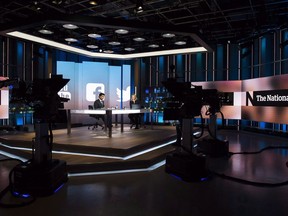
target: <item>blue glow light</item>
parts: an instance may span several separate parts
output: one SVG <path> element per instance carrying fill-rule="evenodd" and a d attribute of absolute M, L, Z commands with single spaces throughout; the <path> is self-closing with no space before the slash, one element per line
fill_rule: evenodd
<path fill-rule="evenodd" d="M 13 194 L 15 196 L 23 198 L 29 198 L 31 195 L 27 193 L 28 194 L 24 193 L 26 194 L 22 194 L 18 192 L 14 191 Z"/>
<path fill-rule="evenodd" d="M 62 184 L 57 188 L 54 190 L 54 193 L 58 192 L 64 185 L 64 183 Z"/>

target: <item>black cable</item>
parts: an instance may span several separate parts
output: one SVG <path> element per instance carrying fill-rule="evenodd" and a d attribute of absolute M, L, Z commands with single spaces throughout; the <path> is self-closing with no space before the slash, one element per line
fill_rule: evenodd
<path fill-rule="evenodd" d="M 263 187 L 277 187 L 284 186 L 288 184 L 288 181 L 281 182 L 275 183 L 270 183 L 258 182 L 250 181 L 243 179 L 238 178 L 230 176 L 228 176 L 222 173 L 222 174 L 213 171 L 209 171 L 213 174 L 224 179 L 225 179 L 237 182 L 254 186 Z M 237 154 L 258 154 L 266 150 L 273 149 L 288 149 L 288 146 L 268 146 L 258 151 L 250 152 L 237 152 L 235 153 L 229 152 L 230 156 Z M 287 162 L 286 165 L 287 167 Z"/>
<path fill-rule="evenodd" d="M 198 139 L 202 137 L 204 133 L 204 126 L 205 128 L 204 123 L 204 119 L 202 115 L 203 114 L 200 114 L 201 120 L 201 124 L 200 129 L 201 127 L 201 131 L 200 135 L 196 136 L 197 135 L 193 135 L 193 138 Z"/>
<path fill-rule="evenodd" d="M 254 186 L 263 187 L 277 187 L 284 186 L 288 184 L 288 181 L 281 182 L 277 183 L 270 183 L 258 182 L 250 181 L 234 177 L 225 175 L 226 174 L 222 174 L 215 172 L 211 171 L 209 171 L 213 174 L 221 178 L 237 182 Z"/>
<path fill-rule="evenodd" d="M 262 152 L 266 150 L 273 149 L 288 149 L 288 146 L 268 146 L 264 148 L 259 150 L 260 151 L 248 152 L 238 152 L 232 153 L 234 152 L 229 152 L 230 157 L 231 156 L 237 154 L 257 154 Z"/>

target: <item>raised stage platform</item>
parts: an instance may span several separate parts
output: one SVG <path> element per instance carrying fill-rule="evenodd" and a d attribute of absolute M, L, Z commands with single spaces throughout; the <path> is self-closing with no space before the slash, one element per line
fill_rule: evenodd
<path fill-rule="evenodd" d="M 121 127 L 114 127 L 112 131 L 113 137 L 108 137 L 106 132 L 100 129 L 93 130 L 89 130 L 87 126 L 77 127 L 72 128 L 71 134 L 67 134 L 67 129 L 61 129 L 53 130 L 53 158 L 67 161 L 67 167 L 69 174 L 80 173 L 134 169 L 146 169 L 164 160 L 167 154 L 175 150 L 175 147 L 171 144 L 175 143 L 176 137 L 176 130 L 174 126 L 160 126 L 154 125 L 153 128 L 147 127 L 136 130 L 130 129 L 129 125 L 124 125 L 124 132 L 121 132 Z M 9 153 L 20 157 L 24 160 L 32 159 L 32 153 L 33 139 L 35 136 L 35 132 L 2 131 L 0 138 L 0 154 Z"/>

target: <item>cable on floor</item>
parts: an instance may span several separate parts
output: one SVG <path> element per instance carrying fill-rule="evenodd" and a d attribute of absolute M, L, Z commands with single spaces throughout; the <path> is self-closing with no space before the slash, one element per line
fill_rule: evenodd
<path fill-rule="evenodd" d="M 277 187 L 284 186 L 288 184 L 288 181 L 281 182 L 277 183 L 270 183 L 258 182 L 250 181 L 243 179 L 238 178 L 230 176 L 228 176 L 222 173 L 222 174 L 213 171 L 209 171 L 213 174 L 221 178 L 237 182 L 250 185 L 261 187 Z M 234 152 L 229 152 L 229 155 L 232 156 L 238 154 L 258 154 L 266 150 L 275 149 L 288 149 L 288 146 L 268 146 L 258 151 L 250 152 L 238 152 L 232 153 Z M 286 162 L 286 166 L 288 167 L 288 162 Z"/>

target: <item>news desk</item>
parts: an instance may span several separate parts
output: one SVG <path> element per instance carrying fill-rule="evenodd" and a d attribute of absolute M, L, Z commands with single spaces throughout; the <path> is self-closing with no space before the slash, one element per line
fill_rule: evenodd
<path fill-rule="evenodd" d="M 67 134 L 71 134 L 71 115 L 73 114 L 88 115 L 93 114 L 102 115 L 106 115 L 106 125 L 112 125 L 112 115 L 116 115 L 116 126 L 118 122 L 118 120 L 117 115 L 121 115 L 121 121 L 120 119 L 121 127 L 121 132 L 125 131 L 124 130 L 124 126 L 123 115 L 130 114 L 150 113 L 154 112 L 153 111 L 152 109 L 104 109 L 88 110 L 90 109 L 84 110 L 72 110 L 68 109 L 67 112 Z M 107 130 L 108 134 L 107 132 L 108 137 L 112 137 L 112 127 L 107 127 L 105 126 L 105 130 Z M 150 118 L 151 126 L 152 128 L 153 122 L 153 116 L 154 115 L 150 114 Z"/>

